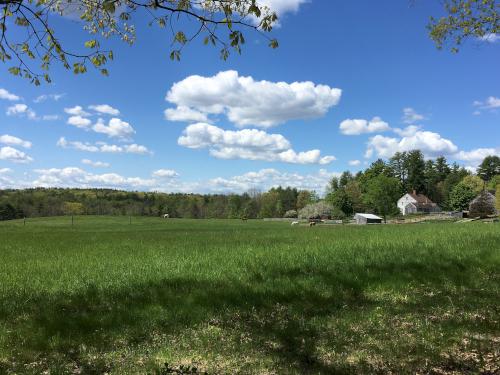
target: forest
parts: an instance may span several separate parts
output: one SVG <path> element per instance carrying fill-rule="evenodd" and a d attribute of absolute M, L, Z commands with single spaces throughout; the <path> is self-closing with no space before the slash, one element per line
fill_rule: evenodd
<path fill-rule="evenodd" d="M 356 212 L 370 212 L 383 215 L 398 215 L 396 202 L 406 192 L 415 191 L 426 195 L 444 210 L 464 210 L 483 189 L 498 193 L 500 189 L 500 158 L 496 156 L 487 156 L 474 173 L 454 163 L 450 165 L 444 156 L 433 159 L 426 159 L 420 150 L 398 153 L 386 161 L 378 159 L 365 169 L 354 174 L 348 171 L 332 179 L 321 197 L 317 192 L 288 187 L 274 187 L 265 193 L 254 189 L 242 194 L 196 194 L 124 191 L 108 189 L 42 188 L 0 190 L 0 221 L 19 218 L 70 215 L 110 215 L 159 216 L 167 214 L 172 218 L 264 218 L 297 217 L 306 206 L 320 202 L 324 203 L 333 218 L 343 219 L 351 216 Z"/>

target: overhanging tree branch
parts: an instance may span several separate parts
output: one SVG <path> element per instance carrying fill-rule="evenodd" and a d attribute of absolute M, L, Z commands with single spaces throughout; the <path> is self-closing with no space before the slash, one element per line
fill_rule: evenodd
<path fill-rule="evenodd" d="M 50 83 L 49 69 L 55 61 L 76 74 L 85 73 L 89 65 L 99 69 L 104 75 L 108 74 L 105 64 L 113 58 L 113 52 L 100 48 L 107 38 L 118 37 L 128 44 L 135 43 L 135 28 L 131 20 L 134 13 L 144 11 L 151 16 L 153 20 L 150 25 L 157 24 L 161 29 L 168 24 L 172 32 L 171 59 L 180 60 L 182 49 L 197 38 L 205 34 L 204 43 L 221 46 L 221 57 L 227 60 L 231 49 L 239 53 L 244 42 L 243 30 L 251 30 L 267 38 L 271 47 L 277 47 L 277 42 L 265 35 L 271 31 L 278 17 L 271 10 L 257 5 L 256 0 L 206 0 L 202 1 L 184 0 L 153 0 L 144 2 L 133 0 L 79 0 L 71 2 L 64 0 L 0 0 L 1 11 L 0 16 L 0 59 L 4 62 L 10 61 L 15 64 L 8 69 L 12 74 L 30 79 L 34 83 L 38 85 L 42 79 Z M 94 38 L 85 42 L 84 48 L 91 50 L 87 53 L 71 51 L 64 47 L 56 32 L 51 26 L 52 17 L 56 15 L 66 16 L 71 13 L 79 16 L 83 26 Z M 190 36 L 185 36 L 183 20 L 179 16 L 198 21 L 199 25 Z M 16 28 L 24 30 L 24 38 L 22 33 L 12 31 Z M 6 39 L 8 35 L 12 35 L 13 40 Z"/>

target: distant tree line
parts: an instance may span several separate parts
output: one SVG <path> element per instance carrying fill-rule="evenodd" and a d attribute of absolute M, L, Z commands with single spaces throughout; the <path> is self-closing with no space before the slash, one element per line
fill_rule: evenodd
<path fill-rule="evenodd" d="M 334 218 L 341 219 L 352 216 L 355 212 L 371 212 L 385 216 L 398 214 L 396 203 L 403 194 L 414 190 L 427 196 L 446 210 L 464 210 L 481 191 L 500 189 L 500 158 L 496 156 L 487 156 L 474 174 L 456 164 L 449 164 L 443 156 L 433 160 L 425 159 L 420 150 L 397 153 L 387 161 L 378 159 L 366 169 L 355 174 L 347 171 L 331 179 L 324 198 L 320 199 L 316 192 L 287 187 L 273 188 L 266 192 L 254 190 L 241 194 L 195 194 L 148 192 L 132 192 L 107 189 L 41 188 L 18 190 L 0 190 L 0 220 L 7 220 L 16 218 L 69 215 L 113 215 L 158 216 L 167 214 L 172 218 L 246 218 L 303 217 L 320 208 L 321 214 L 327 213 Z M 303 209 L 312 204 L 317 204 L 309 209 Z M 325 204 L 317 206 L 320 201 Z"/>
<path fill-rule="evenodd" d="M 195 194 L 147 192 L 132 192 L 107 189 L 42 188 L 38 188 L 19 190 L 0 190 L 0 220 L 5 220 L 26 217 L 35 217 L 69 215 L 122 215 L 145 216 L 159 216 L 167 214 L 172 218 L 250 218 L 283 217 L 287 211 L 301 209 L 307 205 L 319 199 L 316 193 L 311 191 L 277 187 L 263 193 L 255 190 L 242 194 Z"/>

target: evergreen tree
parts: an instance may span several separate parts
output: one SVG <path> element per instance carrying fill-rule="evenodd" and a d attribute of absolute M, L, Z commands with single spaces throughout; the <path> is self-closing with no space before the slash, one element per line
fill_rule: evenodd
<path fill-rule="evenodd" d="M 407 153 L 406 163 L 406 167 L 408 171 L 407 185 L 406 187 L 408 191 L 414 190 L 419 193 L 425 192 L 425 163 L 423 155 L 420 150 L 412 150 Z"/>
<path fill-rule="evenodd" d="M 477 175 L 482 179 L 487 182 L 489 181 L 497 175 L 500 175 L 500 157 L 496 156 L 486 156 L 480 165 L 477 169 Z"/>

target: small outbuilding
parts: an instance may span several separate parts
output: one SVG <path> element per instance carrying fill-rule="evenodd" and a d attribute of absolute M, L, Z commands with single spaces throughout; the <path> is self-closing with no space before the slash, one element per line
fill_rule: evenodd
<path fill-rule="evenodd" d="M 354 217 L 356 224 L 360 225 L 373 224 L 381 224 L 383 219 L 380 217 L 373 214 L 361 213 L 356 213 Z"/>

